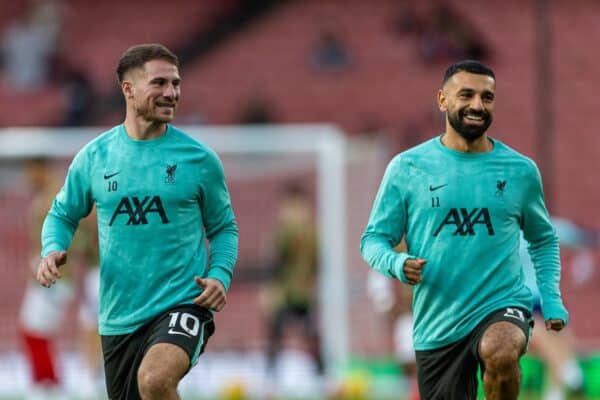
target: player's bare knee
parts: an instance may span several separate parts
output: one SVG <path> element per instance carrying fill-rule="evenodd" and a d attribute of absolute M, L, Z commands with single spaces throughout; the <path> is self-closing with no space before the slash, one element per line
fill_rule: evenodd
<path fill-rule="evenodd" d="M 138 389 L 143 400 L 151 400 L 163 398 L 165 394 L 169 393 L 176 386 L 176 382 L 167 375 L 159 371 L 148 368 L 141 368 L 138 372 Z"/>
<path fill-rule="evenodd" d="M 500 322 L 490 326 L 481 340 L 479 346 L 479 355 L 485 366 L 486 370 L 493 372 L 502 373 L 503 371 L 512 370 L 518 365 L 519 359 L 525 348 L 526 339 L 524 333 L 516 326 L 507 322 Z"/>

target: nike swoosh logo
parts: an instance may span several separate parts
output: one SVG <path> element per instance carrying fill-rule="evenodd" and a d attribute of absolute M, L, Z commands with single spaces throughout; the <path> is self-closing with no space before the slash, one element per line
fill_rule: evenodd
<path fill-rule="evenodd" d="M 449 184 L 442 184 L 444 185 L 435 186 L 435 187 L 431 185 L 429 186 L 429 190 L 431 191 L 435 191 L 448 185 Z"/>
<path fill-rule="evenodd" d="M 172 328 L 167 332 L 170 334 L 186 336 L 186 337 L 191 338 L 191 336 L 185 333 L 173 330 L 173 328 Z"/>
<path fill-rule="evenodd" d="M 118 172 L 111 174 L 104 174 L 104 176 L 103 176 L 105 180 L 115 176 L 119 174 L 120 172 L 119 170 Z"/>

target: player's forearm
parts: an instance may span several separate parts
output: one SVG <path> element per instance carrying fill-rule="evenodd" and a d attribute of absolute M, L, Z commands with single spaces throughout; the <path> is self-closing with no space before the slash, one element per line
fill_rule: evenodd
<path fill-rule="evenodd" d="M 530 244 L 529 251 L 535 267 L 536 275 L 536 279 L 542 300 L 544 317 L 547 319 L 551 318 L 556 319 L 562 319 L 566 322 L 568 318 L 568 313 L 563 304 L 560 291 L 560 279 L 561 271 L 558 239 L 553 231 L 548 233 Z"/>
<path fill-rule="evenodd" d="M 541 294 L 549 299 L 552 297 L 560 297 L 559 285 L 560 277 L 560 259 L 558 239 L 553 231 L 548 231 L 545 235 L 538 237 L 534 241 L 530 241 L 528 250 L 535 268 L 536 274 L 536 280 L 540 289 Z"/>
<path fill-rule="evenodd" d="M 238 252 L 238 230 L 236 225 L 233 223 L 222 229 L 209 240 L 210 262 L 209 269 L 207 277 L 217 279 L 221 281 L 226 291 L 229 288 L 235 264 L 237 260 Z"/>
<path fill-rule="evenodd" d="M 361 254 L 366 263 L 375 270 L 389 277 L 400 279 L 403 283 L 408 283 L 403 271 L 403 266 L 406 260 L 415 257 L 403 252 L 395 252 L 393 244 L 389 240 L 382 236 L 374 233 L 366 232 L 361 239 Z"/>
<path fill-rule="evenodd" d="M 67 250 L 70 245 L 77 227 L 77 222 L 74 221 L 51 210 L 47 216 L 44 222 L 41 235 L 42 247 L 41 255 L 44 256 L 54 251 L 60 251 Z"/>

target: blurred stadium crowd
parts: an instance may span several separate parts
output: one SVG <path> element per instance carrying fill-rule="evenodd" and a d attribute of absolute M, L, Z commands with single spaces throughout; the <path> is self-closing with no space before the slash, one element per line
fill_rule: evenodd
<path fill-rule="evenodd" d="M 19 0 L 2 3 L 0 18 L 0 127 L 50 127 L 111 126 L 123 121 L 123 104 L 115 76 L 116 62 L 126 48 L 135 43 L 161 42 L 176 52 L 182 61 L 182 98 L 175 124 L 204 125 L 331 123 L 340 127 L 351 141 L 367 141 L 378 146 L 376 173 L 349 183 L 349 190 L 360 191 L 365 199 L 348 204 L 354 219 L 350 224 L 348 261 L 351 315 L 350 349 L 356 360 L 393 359 L 393 339 L 386 318 L 374 310 L 366 292 L 367 269 L 358 256 L 358 236 L 368 216 L 368 208 L 385 164 L 392 155 L 440 132 L 443 126 L 434 98 L 447 64 L 462 58 L 480 59 L 494 68 L 497 78 L 497 110 L 490 134 L 536 160 L 541 167 L 550 212 L 591 231 L 600 231 L 600 187 L 598 183 L 600 136 L 593 132 L 600 124 L 597 108 L 598 52 L 592 50 L 600 39 L 600 3 L 593 0 L 418 1 L 414 0 L 182 0 L 170 1 Z M 207 355 L 209 366 L 225 365 L 213 355 L 266 350 L 269 337 L 261 291 L 276 253 L 259 239 L 275 229 L 282 186 L 291 179 L 303 185 L 314 203 L 315 173 L 306 170 L 291 176 L 279 175 L 261 180 L 261 193 L 250 193 L 257 188 L 242 182 L 232 182 L 232 201 L 241 226 L 253 226 L 249 231 L 241 230 L 239 281 L 232 286 L 228 309 L 217 321 L 218 331 Z M 24 166 L 0 159 L 0 220 L 0 358 L 8 363 L 23 349 L 18 333 L 18 312 L 27 282 L 30 247 L 27 216 L 22 206 L 33 199 L 25 181 L 10 175 Z M 575 350 L 600 382 L 600 322 L 596 308 L 600 298 L 600 253 L 596 248 L 586 252 L 585 260 L 568 248 L 563 254 L 564 262 L 562 289 L 571 314 Z M 58 347 L 66 351 L 76 351 L 77 319 L 68 318 L 59 336 Z M 53 160 L 57 176 L 63 175 L 67 160 Z M 600 383 L 588 382 L 590 393 L 600 396 Z M 361 375 L 352 383 L 364 390 Z M 239 395 L 234 382 L 230 395 Z M 11 368 L 0 364 L 0 373 Z M 74 297 L 83 297 L 81 288 Z"/>

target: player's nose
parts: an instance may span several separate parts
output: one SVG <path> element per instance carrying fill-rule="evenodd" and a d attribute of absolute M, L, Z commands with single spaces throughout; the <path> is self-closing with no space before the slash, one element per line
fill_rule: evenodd
<path fill-rule="evenodd" d="M 482 110 L 484 109 L 483 104 L 483 102 L 480 96 L 473 96 L 470 103 L 470 108 L 474 110 Z"/>
<path fill-rule="evenodd" d="M 174 85 L 170 84 L 166 86 L 164 91 L 163 92 L 163 97 L 167 98 L 172 100 L 177 98 L 177 90 Z"/>

